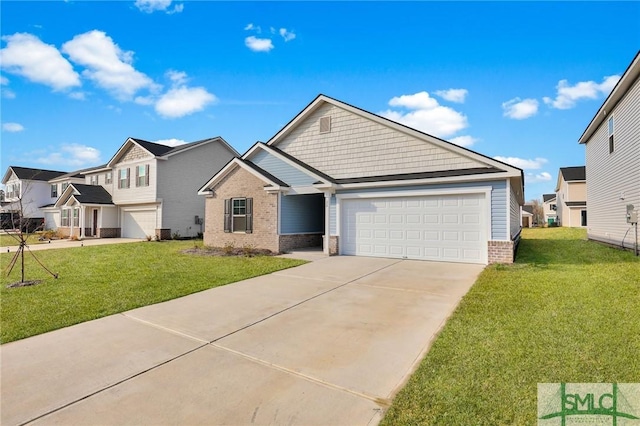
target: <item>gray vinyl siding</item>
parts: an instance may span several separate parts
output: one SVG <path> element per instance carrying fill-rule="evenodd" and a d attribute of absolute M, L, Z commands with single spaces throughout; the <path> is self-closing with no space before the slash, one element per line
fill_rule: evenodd
<path fill-rule="evenodd" d="M 510 206 L 510 228 L 511 240 L 520 232 L 521 228 L 520 205 L 513 187 L 511 187 Z"/>
<path fill-rule="evenodd" d="M 317 182 L 317 179 L 301 171 L 295 167 L 280 159 L 263 150 L 262 149 L 249 159 L 252 162 L 269 173 L 291 186 L 308 186 Z"/>
<path fill-rule="evenodd" d="M 306 195 L 282 195 L 280 209 L 280 234 L 286 234 L 311 233 L 324 233 L 324 194 L 308 194 Z"/>
<path fill-rule="evenodd" d="M 330 199 L 329 214 L 330 214 L 329 223 L 329 228 L 331 236 L 337 235 L 337 199 L 335 195 L 332 195 Z"/>
<path fill-rule="evenodd" d="M 638 210 L 640 206 L 640 79 L 636 81 L 630 89 L 587 142 L 586 151 L 587 209 L 588 213 L 587 226 L 589 238 L 619 245 L 630 226 L 625 222 L 626 204 L 633 204 Z M 608 131 L 608 118 L 612 113 L 614 117 L 614 135 L 615 149 L 613 153 L 609 154 Z M 630 247 L 633 241 L 634 235 L 632 230 L 625 239 L 625 246 Z"/>
<path fill-rule="evenodd" d="M 367 193 L 374 192 L 379 193 L 384 196 L 395 191 L 420 190 L 434 189 L 432 190 L 445 189 L 474 188 L 478 187 L 489 186 L 492 188 L 491 195 L 491 240 L 509 240 L 507 228 L 507 211 L 506 180 L 500 180 L 498 181 L 484 181 L 461 183 L 433 185 L 424 185 L 390 188 L 382 188 L 341 191 L 340 194 L 353 193 Z M 335 231 L 335 212 L 332 208 L 330 220 L 332 235 Z"/>
<path fill-rule="evenodd" d="M 181 152 L 171 156 L 166 160 L 157 160 L 157 185 L 158 199 L 162 201 L 161 228 L 170 229 L 172 233 L 176 232 L 183 236 L 194 236 L 204 230 L 204 225 L 195 225 L 195 215 L 204 218 L 205 210 L 205 198 L 196 194 L 201 186 L 233 158 L 234 154 L 224 144 L 214 141 Z M 207 219 L 217 221 L 216 217 Z M 153 179 L 149 182 L 153 185 Z M 152 173 L 151 178 L 155 177 Z"/>

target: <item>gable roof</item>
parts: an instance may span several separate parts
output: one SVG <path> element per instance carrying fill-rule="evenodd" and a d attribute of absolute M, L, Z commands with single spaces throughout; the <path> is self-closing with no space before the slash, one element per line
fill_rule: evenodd
<path fill-rule="evenodd" d="M 586 181 L 586 170 L 585 166 L 575 166 L 573 167 L 568 167 L 560 168 L 560 173 L 563 177 L 565 181 L 569 182 L 570 181 Z"/>
<path fill-rule="evenodd" d="M 4 184 L 10 177 L 12 171 L 18 179 L 24 180 L 47 181 L 54 178 L 58 177 L 67 173 L 67 172 L 42 169 L 29 168 L 16 166 L 9 166 L 2 181 Z"/>
<path fill-rule="evenodd" d="M 77 170 L 72 172 L 66 173 L 53 179 L 48 180 L 51 182 L 55 182 L 71 178 L 84 178 L 84 174 L 92 171 L 102 169 L 106 167 L 106 163 L 102 165 L 96 166 L 84 169 Z"/>
<path fill-rule="evenodd" d="M 552 194 L 543 194 L 543 202 L 547 202 L 556 199 L 556 194 L 554 193 Z"/>
<path fill-rule="evenodd" d="M 56 208 L 66 204 L 70 198 L 75 198 L 76 201 L 81 204 L 94 204 L 109 205 L 113 204 L 112 197 L 105 188 L 99 185 L 91 185 L 72 183 L 65 190 L 58 199 L 55 204 Z"/>
<path fill-rule="evenodd" d="M 530 214 L 533 214 L 533 205 L 529 204 L 525 204 L 522 206 L 523 212 L 526 212 Z"/>
<path fill-rule="evenodd" d="M 199 195 L 208 195 L 208 193 L 215 185 L 232 171 L 239 167 L 240 167 L 262 180 L 266 183 L 265 189 L 271 189 L 278 190 L 282 188 L 288 188 L 289 185 L 253 163 L 238 157 L 234 157 L 217 173 L 197 191 Z"/>
<path fill-rule="evenodd" d="M 171 156 L 208 143 L 218 142 L 235 155 L 239 155 L 236 150 L 229 145 L 224 139 L 218 136 L 219 137 L 210 138 L 184 144 L 173 147 L 143 140 L 129 137 L 109 161 L 106 165 L 108 167 L 112 167 L 123 154 L 134 144 L 147 151 L 151 155 L 157 158 L 161 158 L 165 159 Z"/>
<path fill-rule="evenodd" d="M 640 77 L 640 50 L 639 50 L 618 82 L 604 102 L 598 110 L 585 130 L 579 139 L 580 144 L 586 143 L 605 120 L 608 114 L 612 111 L 633 85 Z"/>
<path fill-rule="evenodd" d="M 518 168 L 463 147 L 457 145 L 386 118 L 338 100 L 322 94 L 320 94 L 266 143 L 269 147 L 274 147 L 283 139 L 295 129 L 297 125 L 307 118 L 322 105 L 326 103 L 331 104 L 367 119 L 401 132 L 406 133 L 414 137 L 460 155 L 485 164 L 489 167 L 493 167 L 508 173 L 512 176 L 520 177 L 523 183 L 523 171 Z"/>

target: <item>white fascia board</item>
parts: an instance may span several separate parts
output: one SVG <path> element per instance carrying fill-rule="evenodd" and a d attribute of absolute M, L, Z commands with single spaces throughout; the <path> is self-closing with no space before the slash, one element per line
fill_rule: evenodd
<path fill-rule="evenodd" d="M 269 185 L 264 190 L 280 190 L 281 186 L 266 177 L 251 167 L 247 166 L 241 159 L 235 158 L 229 162 L 229 163 L 198 191 L 198 195 L 210 195 L 209 189 L 234 169 L 237 167 L 241 167 Z"/>
<path fill-rule="evenodd" d="M 313 186 L 293 186 L 288 189 L 287 193 L 291 195 L 316 194 L 321 194 L 327 191 L 323 191 L 323 190 Z"/>
<path fill-rule="evenodd" d="M 492 190 L 490 186 L 486 187 L 453 188 L 433 189 L 427 189 L 411 190 L 387 192 L 372 192 L 354 193 L 336 194 L 336 198 L 340 200 L 345 199 L 387 198 L 398 197 L 429 196 L 481 193 L 487 194 L 489 198 Z"/>
<path fill-rule="evenodd" d="M 510 177 L 520 177 L 519 173 L 516 174 L 506 173 L 496 173 L 481 175 L 462 176 L 434 178 L 387 181 L 339 184 L 336 189 L 360 189 L 379 188 L 399 186 L 430 185 L 434 184 L 451 183 L 471 182 L 484 181 L 503 180 Z"/>

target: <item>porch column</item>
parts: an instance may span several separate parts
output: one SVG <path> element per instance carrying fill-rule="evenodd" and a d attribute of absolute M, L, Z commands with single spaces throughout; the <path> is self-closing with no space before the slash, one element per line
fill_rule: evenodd
<path fill-rule="evenodd" d="M 325 204 L 325 231 L 323 241 L 323 252 L 329 256 L 330 238 L 330 211 L 331 193 L 327 191 L 324 192 Z"/>
<path fill-rule="evenodd" d="M 85 220 L 86 222 L 85 214 L 86 216 L 85 206 L 81 206 L 79 214 L 80 214 L 80 218 L 79 222 L 80 226 L 80 239 L 84 239 L 85 237 Z"/>

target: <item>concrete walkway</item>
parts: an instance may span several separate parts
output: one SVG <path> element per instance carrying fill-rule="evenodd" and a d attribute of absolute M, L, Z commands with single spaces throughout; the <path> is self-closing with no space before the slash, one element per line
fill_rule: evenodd
<path fill-rule="evenodd" d="M 26 424 L 221 424 L 376 425 L 393 397 L 427 351 L 435 335 L 482 270 L 483 266 L 341 256 L 321 259 L 305 265 L 73 326 L 1 346 L 1 421 L 3 425 Z"/>
<path fill-rule="evenodd" d="M 145 241 L 141 239 L 123 238 L 88 238 L 81 241 L 66 239 L 52 240 L 49 242 L 44 242 L 42 243 L 33 241 L 29 238 L 28 243 L 28 248 L 32 251 L 36 251 L 52 249 L 67 248 L 86 246 L 129 243 Z M 9 252 L 14 253 L 18 250 L 18 246 L 7 246 L 3 247 L 0 247 L 0 253 L 5 253 Z"/>

